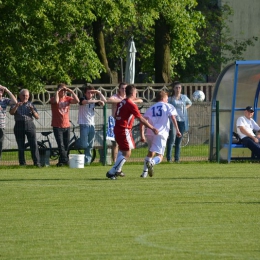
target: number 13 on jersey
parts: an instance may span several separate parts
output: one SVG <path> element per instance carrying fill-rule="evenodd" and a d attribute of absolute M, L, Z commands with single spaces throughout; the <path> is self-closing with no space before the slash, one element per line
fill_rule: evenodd
<path fill-rule="evenodd" d="M 159 106 L 153 107 L 152 108 L 152 116 L 155 117 L 161 117 L 162 115 L 162 107 L 160 104 Z"/>

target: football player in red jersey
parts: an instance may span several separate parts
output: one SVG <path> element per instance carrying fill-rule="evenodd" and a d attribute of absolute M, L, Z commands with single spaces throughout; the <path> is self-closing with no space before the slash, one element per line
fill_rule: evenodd
<path fill-rule="evenodd" d="M 110 179 L 115 180 L 117 176 L 125 177 L 122 171 L 122 168 L 127 159 L 131 156 L 131 150 L 135 148 L 135 144 L 133 139 L 131 130 L 133 125 L 134 119 L 136 118 L 143 124 L 148 128 L 152 130 L 156 134 L 158 134 L 158 130 L 148 123 L 146 119 L 144 119 L 139 110 L 136 104 L 132 101 L 136 99 L 137 91 L 135 85 L 128 85 L 126 88 L 126 98 L 117 105 L 117 109 L 115 115 L 115 125 L 114 129 L 115 139 L 119 146 L 119 152 L 116 161 L 111 169 L 107 172 L 106 177 Z"/>

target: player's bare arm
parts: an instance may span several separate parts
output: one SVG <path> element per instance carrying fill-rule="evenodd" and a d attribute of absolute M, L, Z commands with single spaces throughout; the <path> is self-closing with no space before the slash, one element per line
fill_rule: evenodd
<path fill-rule="evenodd" d="M 139 141 L 143 142 L 146 142 L 146 139 L 144 133 L 144 127 L 143 123 L 140 122 L 139 127 L 140 132 L 141 136 L 141 140 Z"/>
<path fill-rule="evenodd" d="M 138 118 L 141 123 L 145 126 L 152 130 L 156 136 L 157 134 L 158 136 L 159 131 L 155 128 L 149 123 L 147 121 L 142 115 L 140 118 Z"/>

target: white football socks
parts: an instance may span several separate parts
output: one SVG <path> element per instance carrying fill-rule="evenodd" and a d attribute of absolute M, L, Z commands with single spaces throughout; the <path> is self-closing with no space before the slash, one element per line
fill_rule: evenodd
<path fill-rule="evenodd" d="M 152 161 L 153 165 L 159 164 L 161 162 L 161 158 L 158 156 L 157 156 L 153 158 Z"/>

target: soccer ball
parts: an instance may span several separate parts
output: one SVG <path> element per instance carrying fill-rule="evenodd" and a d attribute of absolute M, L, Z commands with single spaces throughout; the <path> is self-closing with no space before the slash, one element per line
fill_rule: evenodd
<path fill-rule="evenodd" d="M 197 102 L 201 102 L 204 101 L 205 97 L 205 93 L 204 95 L 203 91 L 199 90 L 196 90 L 192 95 L 192 96 L 193 101 Z"/>

